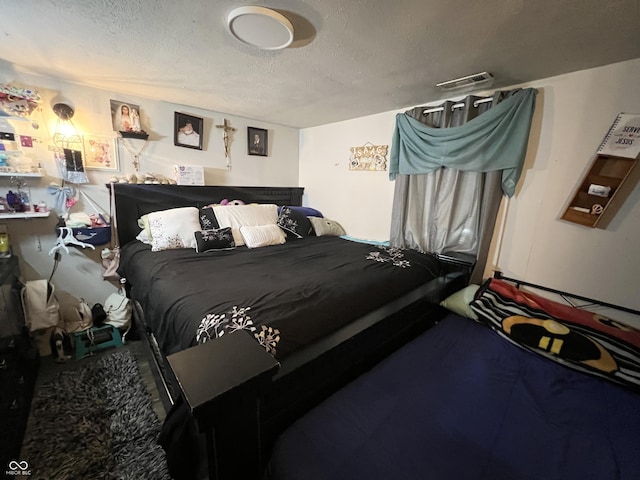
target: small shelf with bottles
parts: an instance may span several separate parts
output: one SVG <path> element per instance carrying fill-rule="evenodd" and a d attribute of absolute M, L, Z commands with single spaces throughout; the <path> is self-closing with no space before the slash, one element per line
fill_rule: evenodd
<path fill-rule="evenodd" d="M 50 213 L 47 207 L 43 202 L 40 204 L 31 204 L 31 191 L 23 179 L 28 178 L 40 178 L 44 176 L 44 170 L 40 167 L 31 169 L 34 171 L 6 171 L 7 167 L 0 167 L 0 178 L 5 177 L 10 179 L 11 183 L 17 186 L 18 191 L 14 195 L 14 200 L 17 195 L 20 199 L 16 204 L 11 202 L 8 194 L 6 199 L 3 198 L 0 202 L 0 220 L 17 219 L 46 218 Z M 20 212 L 17 208 L 17 204 L 24 210 Z M 22 197 L 24 193 L 25 198 Z"/>

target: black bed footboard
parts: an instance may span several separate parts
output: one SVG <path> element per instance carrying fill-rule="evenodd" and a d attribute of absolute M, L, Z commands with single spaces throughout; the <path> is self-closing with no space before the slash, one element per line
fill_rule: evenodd
<path fill-rule="evenodd" d="M 316 404 L 379 361 L 394 350 L 437 322 L 445 313 L 436 300 L 463 287 L 467 281 L 464 272 L 454 272 L 438 278 L 416 290 L 403 299 L 403 304 L 390 304 L 387 311 L 382 310 L 362 318 L 337 331 L 311 346 L 284 359 L 281 365 L 245 332 L 238 332 L 167 357 L 189 412 L 206 438 L 209 477 L 217 479 L 258 479 L 276 438 L 289 425 Z M 238 358 L 244 359 L 240 365 Z"/>

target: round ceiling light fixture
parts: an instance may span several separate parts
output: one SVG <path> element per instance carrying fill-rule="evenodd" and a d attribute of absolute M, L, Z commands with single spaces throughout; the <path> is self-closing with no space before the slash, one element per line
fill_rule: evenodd
<path fill-rule="evenodd" d="M 230 12 L 227 18 L 227 25 L 231 34 L 240 41 L 246 44 L 257 47 L 264 50 L 275 50 L 284 49 L 292 43 L 294 35 L 294 29 L 291 23 L 285 16 L 274 10 L 265 7 L 257 6 L 244 6 L 236 8 Z"/>

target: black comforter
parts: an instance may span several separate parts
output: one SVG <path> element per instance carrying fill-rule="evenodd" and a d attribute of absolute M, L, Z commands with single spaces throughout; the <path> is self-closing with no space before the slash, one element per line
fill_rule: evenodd
<path fill-rule="evenodd" d="M 274 342 L 275 354 L 280 358 L 441 275 L 441 267 L 436 257 L 409 250 L 398 250 L 326 236 L 291 240 L 282 245 L 251 249 L 243 246 L 230 251 L 200 253 L 187 249 L 151 252 L 150 246 L 135 241 L 122 248 L 119 273 L 131 284 L 131 296 L 139 301 L 145 313 L 146 321 L 154 332 L 164 354 L 171 354 L 226 331 L 243 328 Z"/>

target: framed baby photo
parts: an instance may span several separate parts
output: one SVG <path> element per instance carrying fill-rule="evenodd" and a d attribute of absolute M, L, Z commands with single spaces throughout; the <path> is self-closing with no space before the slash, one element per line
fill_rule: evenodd
<path fill-rule="evenodd" d="M 175 112 L 174 119 L 174 145 L 187 148 L 202 150 L 203 146 L 203 118 L 178 112 Z"/>
<path fill-rule="evenodd" d="M 252 127 L 248 127 L 248 154 L 251 155 L 268 156 L 268 130 Z"/>

